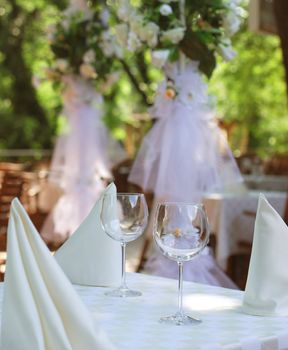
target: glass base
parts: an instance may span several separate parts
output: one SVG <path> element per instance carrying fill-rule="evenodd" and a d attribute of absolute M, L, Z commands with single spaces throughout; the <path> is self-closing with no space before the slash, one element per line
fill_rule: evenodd
<path fill-rule="evenodd" d="M 183 313 L 176 313 L 176 314 L 169 316 L 160 318 L 159 322 L 161 323 L 179 325 L 196 325 L 201 323 L 202 321 L 198 319 L 194 318 L 191 317 Z"/>
<path fill-rule="evenodd" d="M 119 289 L 112 290 L 105 293 L 106 296 L 119 297 L 125 298 L 128 297 L 135 297 L 140 296 L 143 294 L 139 291 L 131 290 L 127 288 L 117 288 Z"/>

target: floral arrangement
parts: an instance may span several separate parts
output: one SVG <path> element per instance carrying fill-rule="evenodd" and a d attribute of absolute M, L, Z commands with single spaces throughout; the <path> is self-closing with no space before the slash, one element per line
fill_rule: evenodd
<path fill-rule="evenodd" d="M 139 1 L 119 0 L 115 2 L 117 15 L 121 23 L 116 26 L 116 34 L 119 42 L 123 47 L 127 47 L 129 51 L 136 52 L 147 48 L 152 49 L 152 61 L 156 66 L 161 67 L 168 61 L 175 61 L 179 59 L 181 51 L 186 57 L 199 62 L 199 69 L 209 77 L 212 73 L 216 64 L 216 53 L 220 54 L 224 59 L 229 60 L 233 58 L 235 54 L 231 44 L 231 38 L 239 29 L 244 11 L 240 4 L 240 0 L 185 0 L 141 0 Z"/>
<path fill-rule="evenodd" d="M 92 7 L 88 7 L 85 0 L 72 1 L 70 6 L 63 14 L 59 22 L 49 29 L 49 37 L 51 49 L 54 54 L 55 59 L 50 67 L 47 71 L 47 77 L 60 82 L 63 76 L 72 75 L 80 76 L 88 80 L 92 80 L 101 81 L 101 84 L 111 82 L 115 76 L 115 57 L 122 57 L 122 51 L 109 27 L 109 19 L 110 15 L 104 1 L 102 5 L 100 0 Z"/>

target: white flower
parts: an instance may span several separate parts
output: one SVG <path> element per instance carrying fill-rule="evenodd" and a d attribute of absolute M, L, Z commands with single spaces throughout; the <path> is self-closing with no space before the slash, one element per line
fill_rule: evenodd
<path fill-rule="evenodd" d="M 91 49 L 87 51 L 83 56 L 83 62 L 89 64 L 94 62 L 95 60 L 95 54 L 94 50 Z"/>
<path fill-rule="evenodd" d="M 121 47 L 118 43 L 115 35 L 111 36 L 111 40 L 110 41 L 112 46 L 113 44 L 114 51 L 114 55 L 119 58 L 123 58 L 123 47 Z"/>
<path fill-rule="evenodd" d="M 106 30 L 102 32 L 101 35 L 101 40 L 104 41 L 110 41 L 112 35 L 110 31 L 111 30 Z"/>
<path fill-rule="evenodd" d="M 240 5 L 242 0 L 227 0 L 225 1 L 227 6 Z"/>
<path fill-rule="evenodd" d="M 107 41 L 100 43 L 100 46 L 105 56 L 110 57 L 112 57 L 114 54 L 114 47 L 111 42 L 105 42 Z"/>
<path fill-rule="evenodd" d="M 241 17 L 244 16 L 245 12 L 239 5 L 240 4 L 239 0 L 226 0 L 225 3 L 225 7 L 226 5 L 227 12 L 223 17 L 223 21 L 224 29 L 226 33 L 226 35 L 231 36 L 236 33 L 239 29 L 241 24 Z"/>
<path fill-rule="evenodd" d="M 138 36 L 140 36 L 143 30 L 144 26 L 143 21 L 143 17 L 139 15 L 133 16 L 130 21 L 130 25 L 131 31 L 135 32 Z"/>
<path fill-rule="evenodd" d="M 119 47 L 117 44 L 116 39 L 117 41 L 116 36 L 114 36 L 110 30 L 105 30 L 107 31 L 103 31 L 101 35 L 101 40 L 99 44 L 105 55 L 105 56 L 110 57 L 112 57 L 113 55 L 117 55 L 115 56 L 119 57 Z M 124 41 L 124 45 L 126 46 L 127 37 Z M 125 38 L 127 36 L 126 34 Z"/>
<path fill-rule="evenodd" d="M 134 11 L 132 7 L 130 6 L 129 2 L 126 2 L 122 1 L 119 5 L 117 12 L 117 17 L 118 15 L 119 19 L 125 22 L 128 22 L 130 18 L 133 18 Z"/>
<path fill-rule="evenodd" d="M 138 37 L 135 33 L 130 31 L 128 35 L 127 46 L 128 50 L 132 52 L 134 52 L 138 50 L 141 46 L 141 42 Z"/>
<path fill-rule="evenodd" d="M 127 45 L 128 35 L 128 28 L 127 24 L 126 24 L 122 23 L 124 24 L 119 24 L 115 26 L 115 34 L 118 41 L 120 45 L 125 46 Z"/>
<path fill-rule="evenodd" d="M 168 50 L 155 50 L 157 51 L 152 51 L 152 55 L 151 53 L 152 59 L 152 64 L 156 66 L 158 68 L 162 68 L 166 62 L 169 56 L 170 51 Z"/>
<path fill-rule="evenodd" d="M 67 60 L 65 59 L 57 59 L 55 62 L 55 68 L 59 70 L 61 72 L 65 72 L 67 69 L 69 64 Z"/>
<path fill-rule="evenodd" d="M 146 41 L 147 43 L 150 47 L 154 47 L 157 45 L 158 41 L 159 27 L 153 22 L 148 22 L 142 29 L 142 30 L 139 34 L 140 37 L 142 41 Z"/>
<path fill-rule="evenodd" d="M 68 17 L 68 18 L 74 15 L 75 13 L 80 12 L 81 12 L 82 16 L 82 19 L 84 19 L 88 20 L 92 18 L 93 16 L 93 15 L 87 4 L 87 1 L 85 0 L 71 0 L 69 5 L 63 13 L 64 13 L 64 15 Z"/>
<path fill-rule="evenodd" d="M 226 39 L 226 40 L 222 42 L 219 46 L 219 50 L 218 50 L 220 54 L 223 58 L 224 60 L 229 61 L 233 59 L 237 54 L 235 50 L 233 50 L 230 39 Z"/>
<path fill-rule="evenodd" d="M 161 15 L 166 16 L 167 16 L 173 13 L 171 6 L 167 4 L 162 4 L 164 5 L 161 5 L 159 10 L 161 14 Z"/>
<path fill-rule="evenodd" d="M 83 63 L 82 65 L 81 63 L 79 70 L 81 75 L 85 78 L 97 78 L 97 74 L 94 68 L 94 67 L 89 64 Z"/>
<path fill-rule="evenodd" d="M 165 3 L 177 2 L 180 0 L 159 0 L 160 2 Z"/>
<path fill-rule="evenodd" d="M 109 20 L 110 16 L 109 10 L 105 7 L 102 11 L 100 15 L 100 18 L 102 22 L 104 25 L 108 25 Z"/>
<path fill-rule="evenodd" d="M 77 11 L 81 11 L 85 12 L 88 8 L 87 3 L 85 0 L 71 0 L 70 3 L 70 8 L 72 8 L 75 12 Z"/>
<path fill-rule="evenodd" d="M 228 36 L 232 36 L 233 35 L 239 30 L 241 23 L 240 17 L 236 15 L 232 12 L 229 12 L 223 19 L 223 24 L 225 32 Z"/>
<path fill-rule="evenodd" d="M 122 59 L 124 55 L 123 50 L 122 46 L 121 48 L 115 41 L 114 46 L 114 53 L 116 57 Z"/>
<path fill-rule="evenodd" d="M 162 39 L 162 41 L 166 41 L 166 40 L 171 42 L 172 43 L 176 44 L 180 42 L 183 38 L 185 33 L 185 30 L 187 29 L 180 27 L 174 29 L 168 30 L 162 33 L 161 41 Z"/>

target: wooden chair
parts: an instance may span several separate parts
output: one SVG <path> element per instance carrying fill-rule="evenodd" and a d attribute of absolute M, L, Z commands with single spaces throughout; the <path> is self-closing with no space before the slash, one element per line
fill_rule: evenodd
<path fill-rule="evenodd" d="M 20 172 L 15 172 L 7 171 L 2 174 L 2 178 L 0 190 L 0 255 L 1 253 L 0 260 L 0 280 L 3 280 L 4 276 L 4 268 L 6 260 L 7 231 L 11 201 L 16 197 L 20 198 L 22 194 L 23 184 L 23 180 Z"/>
<path fill-rule="evenodd" d="M 0 162 L 0 171 L 3 171 L 8 172 L 6 171 L 12 172 L 16 172 L 24 170 L 24 164 L 20 163 L 2 162 Z"/>
<path fill-rule="evenodd" d="M 126 193 L 138 192 L 140 191 L 140 187 L 136 185 L 134 185 L 128 182 L 128 177 L 132 166 L 133 160 L 131 159 L 126 159 L 120 163 L 115 166 L 112 170 L 112 172 L 115 184 L 118 192 L 128 192 Z"/>
<path fill-rule="evenodd" d="M 264 166 L 264 170 L 266 174 L 277 175 L 288 175 L 288 155 L 275 155 L 273 156 L 265 162 Z"/>

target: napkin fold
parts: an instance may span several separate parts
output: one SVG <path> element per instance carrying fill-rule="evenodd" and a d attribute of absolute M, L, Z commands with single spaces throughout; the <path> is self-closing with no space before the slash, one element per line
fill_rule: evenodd
<path fill-rule="evenodd" d="M 115 349 L 104 333 L 94 324 L 91 316 L 63 272 L 54 259 L 18 199 L 13 199 L 11 206 L 8 233 L 7 261 L 4 285 L 4 295 L 2 309 L 1 336 L 1 350 L 82 350 L 109 350 Z"/>
<path fill-rule="evenodd" d="M 280 216 L 268 202 L 263 194 L 260 193 L 254 230 L 254 234 L 252 251 L 248 275 L 243 302 L 243 311 L 249 314 L 265 316 L 288 316 L 288 233 L 288 228 Z"/>
<path fill-rule="evenodd" d="M 62 245 L 54 255 L 57 261 L 71 282 L 76 284 L 98 286 L 116 286 L 120 285 L 121 279 L 121 249 L 120 244 L 109 237 L 104 231 L 101 225 L 100 215 L 102 207 L 103 197 L 106 193 L 115 195 L 115 205 L 117 205 L 116 196 L 117 191 L 114 183 L 111 183 L 104 191 L 99 199 L 94 206 L 89 214 L 73 235 Z"/>

